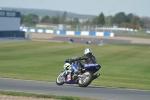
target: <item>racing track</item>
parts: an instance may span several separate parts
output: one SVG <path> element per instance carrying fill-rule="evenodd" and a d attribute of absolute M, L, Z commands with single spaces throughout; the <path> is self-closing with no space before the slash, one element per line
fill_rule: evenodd
<path fill-rule="evenodd" d="M 89 86 L 85 88 L 78 87 L 78 85 L 69 85 L 69 84 L 61 86 L 57 86 L 55 83 L 47 82 L 34 81 L 24 80 L 10 79 L 4 78 L 0 78 L 0 90 L 10 91 L 23 92 L 35 93 L 48 94 L 62 95 L 71 96 L 87 97 L 94 98 L 98 98 L 112 100 L 150 100 L 150 91 L 135 90 L 129 89 L 116 88 L 100 87 Z M 142 43 L 146 44 L 150 44 L 150 40 L 146 39 L 145 38 L 146 42 L 143 42 L 143 40 L 139 41 L 133 41 L 129 39 L 123 39 L 125 40 L 119 39 L 115 39 L 103 38 L 104 43 L 137 43 L 142 41 Z M 92 40 L 92 44 L 98 44 L 100 40 L 101 39 L 97 39 L 95 37 L 93 42 L 92 39 L 88 38 L 87 38 L 82 41 L 81 42 L 81 38 L 77 37 L 72 37 L 76 43 L 84 43 L 88 40 Z M 68 37 L 61 37 L 57 36 L 59 37 L 54 37 L 48 40 L 53 40 L 68 41 Z M 0 43 L 15 42 L 19 41 L 17 40 L 8 40 L 0 39 Z"/>
<path fill-rule="evenodd" d="M 15 42 L 26 41 L 22 39 L 23 40 L 19 39 L 21 40 L 17 39 L 1 39 L 0 37 L 0 44 L 4 43 Z"/>
<path fill-rule="evenodd" d="M 68 42 L 70 37 L 71 38 L 73 39 L 75 43 L 81 43 L 85 44 L 87 41 L 91 41 L 91 44 L 109 43 L 113 43 L 118 44 L 116 43 L 123 44 L 150 44 L 150 39 L 146 38 L 148 39 L 144 38 L 140 38 L 124 37 L 108 37 L 92 36 L 86 36 L 70 35 L 64 35 L 48 34 L 44 34 L 38 33 L 40 34 L 34 33 L 32 33 L 32 39 L 35 40 L 50 40 L 59 41 L 63 41 Z"/>
<path fill-rule="evenodd" d="M 78 85 L 69 84 L 65 84 L 61 86 L 57 86 L 55 83 L 49 82 L 32 81 L 28 80 L 9 79 L 5 78 L 0 78 L 0 90 L 10 91 L 23 92 L 35 93 L 46 94 L 52 94 L 59 95 L 70 96 L 87 97 L 94 98 L 98 98 L 110 100 L 149 100 L 150 98 L 150 91 L 135 90 L 127 89 L 117 88 L 99 87 L 89 86 L 85 88 L 78 87 Z"/>

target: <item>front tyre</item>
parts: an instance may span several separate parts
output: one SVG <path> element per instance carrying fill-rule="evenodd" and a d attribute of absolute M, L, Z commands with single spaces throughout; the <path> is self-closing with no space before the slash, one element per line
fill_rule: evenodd
<path fill-rule="evenodd" d="M 86 87 L 92 82 L 93 78 L 93 73 L 88 71 L 84 73 L 83 73 L 81 77 L 80 77 L 78 81 L 78 85 L 81 87 Z"/>
<path fill-rule="evenodd" d="M 65 73 L 61 73 L 57 78 L 56 80 L 56 84 L 59 85 L 63 85 L 64 83 L 64 75 L 63 74 Z"/>

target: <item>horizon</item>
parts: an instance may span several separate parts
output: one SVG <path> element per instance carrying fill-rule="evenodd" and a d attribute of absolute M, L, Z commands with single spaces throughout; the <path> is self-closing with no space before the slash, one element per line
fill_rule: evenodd
<path fill-rule="evenodd" d="M 47 10 L 58 11 L 63 12 L 65 11 L 58 10 L 46 9 L 34 8 L 24 8 L 12 7 L 0 7 L 0 8 L 11 8 L 24 9 L 34 9 L 43 10 Z M 82 15 L 93 15 L 91 14 L 82 14 L 71 12 L 68 13 L 72 13 Z M 92 16 L 96 16 L 98 15 L 94 15 Z M 68 12 L 67 10 L 66 12 Z M 2 10 L 3 10 L 4 9 L 2 9 Z"/>
<path fill-rule="evenodd" d="M 12 8 L 14 8 L 15 9 L 16 8 L 16 9 L 32 9 L 32 10 L 35 9 L 35 10 L 38 9 L 38 10 L 51 10 L 51 11 L 60 11 L 60 12 L 65 12 L 61 10 L 52 10 L 52 9 L 41 9 L 41 8 L 19 8 L 19 7 L 0 7 L 0 8 L 9 8 L 13 10 Z M 67 13 L 79 14 L 79 15 L 90 15 L 90 16 L 98 16 L 98 15 L 92 15 L 92 14 L 79 14 L 80 13 L 68 12 L 68 11 L 66 11 Z M 139 17 L 150 17 L 150 16 L 139 16 L 139 15 L 133 13 L 131 13 L 132 14 L 139 16 Z M 107 15 L 107 16 L 104 14 L 104 16 L 108 17 L 107 16 L 115 16 L 117 13 L 120 13 L 120 12 L 115 13 L 114 15 Z M 130 13 L 126 13 L 124 12 L 127 15 L 127 14 L 130 14 Z M 3 10 L 3 9 L 0 9 L 0 10 Z M 123 11 L 122 11 L 123 12 Z"/>
<path fill-rule="evenodd" d="M 106 16 L 111 15 L 115 15 L 116 13 L 123 12 L 126 14 L 127 14 L 131 13 L 141 17 L 145 16 L 149 16 L 150 18 L 150 13 L 148 13 L 150 8 L 149 3 L 150 5 L 150 0 L 144 0 L 140 1 L 134 0 L 125 0 L 127 1 L 119 0 L 111 0 L 113 1 L 105 0 L 93 0 L 95 1 L 89 0 L 81 0 L 83 1 L 75 0 L 76 1 L 64 0 L 62 1 L 58 0 L 52 1 L 54 0 L 31 0 L 33 1 L 27 0 L 21 0 L 23 1 L 17 0 L 13 0 L 13 3 L 12 0 L 0 0 L 0 7 L 10 7 L 19 8 L 36 9 L 54 10 L 57 11 L 64 11 L 73 13 L 77 14 L 88 15 L 94 15 L 98 16 L 102 11 Z"/>

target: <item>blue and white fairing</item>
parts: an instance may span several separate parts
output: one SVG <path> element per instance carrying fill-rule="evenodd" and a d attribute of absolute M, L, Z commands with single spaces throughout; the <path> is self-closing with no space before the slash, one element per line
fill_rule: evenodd
<path fill-rule="evenodd" d="M 85 69 L 94 73 L 98 71 L 101 67 L 99 64 L 84 64 L 84 69 Z M 71 73 L 79 69 L 78 68 L 77 62 L 74 62 L 71 64 L 70 71 L 69 73 Z M 64 76 L 65 83 L 71 84 L 75 84 L 77 83 L 73 80 L 69 80 L 71 81 L 67 82 L 67 78 L 65 77 Z"/>
<path fill-rule="evenodd" d="M 70 74 L 75 71 L 78 70 L 77 62 L 73 62 L 75 63 L 72 63 L 70 69 L 69 70 L 71 71 L 67 73 Z M 64 79 L 65 83 L 70 84 L 77 84 L 74 80 L 70 80 L 68 83 L 67 78 L 68 77 L 64 77 Z"/>
<path fill-rule="evenodd" d="M 78 70 L 78 67 L 77 62 L 74 62 L 72 65 L 72 71 L 74 71 Z"/>
<path fill-rule="evenodd" d="M 98 71 L 101 67 L 99 64 L 84 64 L 84 69 L 89 70 L 94 73 Z"/>
<path fill-rule="evenodd" d="M 84 64 L 84 69 L 91 71 L 94 73 L 98 71 L 101 67 L 99 64 Z M 78 70 L 78 67 L 77 62 L 75 62 L 70 66 L 72 66 L 70 70 L 71 70 L 71 72 Z"/>

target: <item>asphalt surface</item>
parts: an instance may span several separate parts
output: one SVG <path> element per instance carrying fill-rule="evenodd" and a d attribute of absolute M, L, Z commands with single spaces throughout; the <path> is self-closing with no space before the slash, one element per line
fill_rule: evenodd
<path fill-rule="evenodd" d="M 76 37 L 71 37 L 72 40 L 73 38 L 74 43 L 79 43 L 86 44 L 87 41 L 91 41 L 91 44 L 95 44 L 106 43 L 115 43 L 118 44 L 116 43 L 123 44 L 129 44 L 132 42 L 129 40 L 123 40 L 119 39 L 121 40 L 109 39 L 100 38 L 96 38 L 88 37 L 90 38 Z M 49 40 L 54 40 L 65 41 L 65 42 L 69 41 L 69 37 L 65 37 L 57 36 L 58 37 L 54 37 Z"/>
<path fill-rule="evenodd" d="M 0 37 L 0 44 L 4 43 L 15 42 L 26 41 L 23 39 L 1 39 Z"/>
<path fill-rule="evenodd" d="M 150 91 L 138 90 L 124 89 L 120 88 L 116 88 L 100 87 L 89 86 L 84 88 L 80 87 L 77 85 L 69 84 L 65 84 L 61 86 L 56 85 L 55 83 L 49 82 L 34 81 L 26 80 L 10 79 L 4 78 L 0 78 L 0 90 L 10 91 L 23 92 L 33 93 L 48 94 L 62 95 L 67 96 L 74 96 L 83 97 L 98 98 L 110 100 L 150 100 Z"/>

